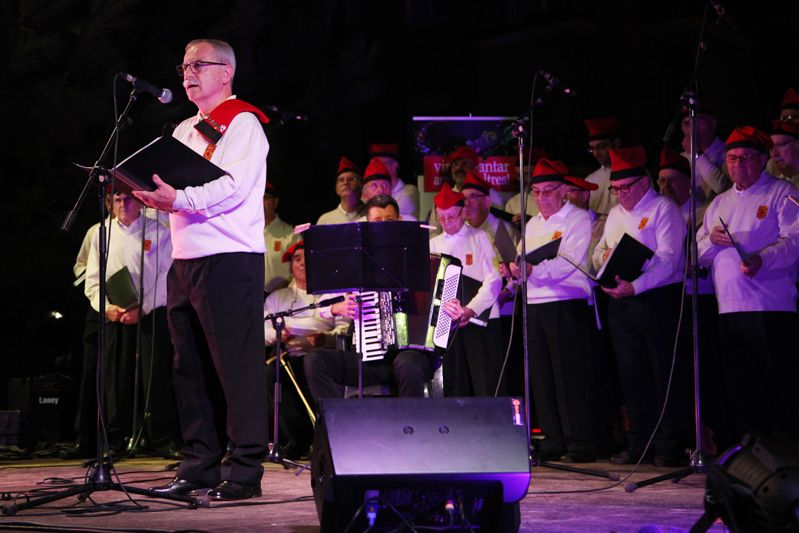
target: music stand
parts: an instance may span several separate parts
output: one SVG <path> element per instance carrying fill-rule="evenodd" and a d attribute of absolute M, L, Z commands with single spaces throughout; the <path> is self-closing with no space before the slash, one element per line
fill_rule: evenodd
<path fill-rule="evenodd" d="M 379 223 L 353 223 L 333 225 L 315 225 L 303 233 L 308 293 L 312 294 L 376 291 L 430 291 L 429 255 L 429 233 L 416 222 L 390 221 Z M 358 395 L 360 399 L 363 393 L 362 354 L 358 353 Z M 359 317 L 363 313 L 359 303 Z"/>

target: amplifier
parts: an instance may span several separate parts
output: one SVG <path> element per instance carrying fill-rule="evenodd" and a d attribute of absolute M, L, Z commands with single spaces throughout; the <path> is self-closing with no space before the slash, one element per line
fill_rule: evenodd
<path fill-rule="evenodd" d="M 26 378 L 16 378 L 9 380 L 8 395 L 8 409 L 20 411 L 20 446 L 30 449 L 35 449 L 39 443 L 49 443 L 68 440 L 74 437 L 73 433 L 77 396 L 77 387 L 73 379 L 63 375 L 43 375 Z"/>

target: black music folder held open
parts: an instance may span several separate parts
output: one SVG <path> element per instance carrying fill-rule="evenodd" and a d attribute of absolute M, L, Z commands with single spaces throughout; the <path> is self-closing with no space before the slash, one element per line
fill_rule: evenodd
<path fill-rule="evenodd" d="M 655 254 L 652 250 L 629 235 L 625 233 L 604 264 L 594 276 L 572 259 L 562 254 L 558 254 L 601 286 L 608 288 L 616 287 L 615 277 L 617 276 L 626 281 L 633 281 L 640 275 L 645 263 Z"/>
<path fill-rule="evenodd" d="M 562 237 L 550 241 L 543 245 L 533 250 L 526 253 L 525 257 L 528 264 L 537 265 L 545 260 L 552 259 L 558 256 L 559 247 L 562 241 Z"/>
<path fill-rule="evenodd" d="M 158 174 L 161 179 L 176 189 L 184 189 L 191 186 L 199 186 L 225 175 L 225 171 L 200 155 L 172 136 L 168 135 L 158 138 L 146 145 L 123 161 L 111 172 L 117 181 L 115 188 L 120 192 L 128 193 L 140 190 L 151 191 L 156 189 L 152 179 L 152 174 Z"/>
<path fill-rule="evenodd" d="M 128 268 L 125 266 L 108 278 L 106 284 L 106 294 L 107 298 L 110 303 L 126 310 L 130 310 L 138 305 L 138 293 L 134 284 Z"/>

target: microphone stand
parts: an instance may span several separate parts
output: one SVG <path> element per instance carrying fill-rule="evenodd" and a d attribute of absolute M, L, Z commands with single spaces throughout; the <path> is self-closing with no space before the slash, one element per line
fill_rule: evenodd
<path fill-rule="evenodd" d="M 269 452 L 266 457 L 266 461 L 282 465 L 285 468 L 295 468 L 299 469 L 298 475 L 309 466 L 284 458 L 279 445 L 279 409 L 282 391 L 280 374 L 283 362 L 282 334 L 285 328 L 285 318 L 307 310 L 317 309 L 344 300 L 337 298 L 332 298 L 297 309 L 290 309 L 266 315 L 263 320 L 270 320 L 276 334 L 275 350 L 276 354 L 276 367 L 273 404 L 273 441 L 269 447 Z"/>
<path fill-rule="evenodd" d="M 708 42 L 704 37 L 709 7 L 712 2 L 708 1 L 705 5 L 705 9 L 694 64 L 694 71 L 687 87 L 680 98 L 680 105 L 688 108 L 691 128 L 690 143 L 690 170 L 691 190 L 689 200 L 689 235 L 691 287 L 691 302 L 693 375 L 695 448 L 690 451 L 689 466 L 673 472 L 634 483 L 627 483 L 624 488 L 628 492 L 632 492 L 639 488 L 672 479 L 675 483 L 693 473 L 707 473 L 707 465 L 702 451 L 700 382 L 699 357 L 698 278 L 699 267 L 696 236 L 697 230 L 696 208 L 699 189 L 696 174 L 696 164 L 698 156 L 697 126 L 696 121 L 698 105 L 698 87 L 697 78 L 703 53 L 707 48 Z M 723 13 L 719 13 L 713 29 L 721 23 Z"/>
<path fill-rule="evenodd" d="M 525 135 L 529 136 L 531 148 L 533 143 L 534 108 L 544 103 L 541 98 L 534 98 L 536 83 L 540 72 L 536 72 L 533 81 L 531 96 L 531 103 L 525 115 L 521 116 L 513 123 L 512 134 L 517 140 L 517 145 L 520 173 L 520 222 L 521 226 L 520 249 L 520 271 L 522 278 L 521 282 L 522 318 L 523 360 L 525 416 L 530 463 L 531 467 L 538 466 L 563 471 L 605 478 L 616 481 L 619 477 L 618 473 L 607 472 L 561 464 L 557 464 L 540 460 L 539 454 L 540 438 L 533 444 L 531 434 L 530 370 L 528 347 L 528 339 L 527 286 L 526 237 L 527 199 L 528 195 L 526 190 L 530 180 L 525 179 L 524 172 L 524 139 Z M 533 171 L 528 167 L 528 175 Z"/>
<path fill-rule="evenodd" d="M 68 213 L 61 226 L 62 231 L 70 230 L 93 185 L 99 186 L 100 224 L 98 231 L 99 267 L 99 307 L 96 386 L 97 394 L 96 456 L 85 477 L 85 482 L 81 485 L 72 487 L 18 504 L 14 503 L 2 507 L 2 514 L 7 515 L 14 515 L 19 511 L 40 506 L 75 495 L 80 495 L 81 500 L 89 498 L 93 492 L 115 491 L 183 502 L 190 508 L 199 507 L 196 497 L 160 494 L 151 490 L 122 484 L 117 476 L 117 482 L 112 481 L 113 463 L 104 459 L 104 452 L 107 447 L 105 427 L 105 371 L 104 366 L 105 338 L 106 267 L 105 260 L 107 255 L 105 198 L 107 189 L 113 178 L 111 172 L 102 165 L 119 133 L 126 124 L 133 103 L 137 100 L 138 90 L 134 89 L 130 93 L 128 101 L 123 111 L 118 118 L 112 131 L 100 155 L 89 172 L 88 178 L 74 206 Z"/>

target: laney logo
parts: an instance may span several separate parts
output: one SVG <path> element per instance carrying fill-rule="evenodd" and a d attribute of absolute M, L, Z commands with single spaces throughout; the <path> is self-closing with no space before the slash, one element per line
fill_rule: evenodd
<path fill-rule="evenodd" d="M 38 397 L 38 404 L 43 405 L 58 405 L 60 399 L 57 397 Z"/>

